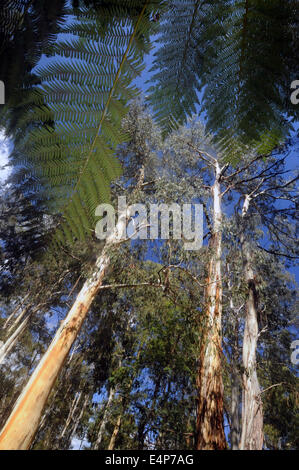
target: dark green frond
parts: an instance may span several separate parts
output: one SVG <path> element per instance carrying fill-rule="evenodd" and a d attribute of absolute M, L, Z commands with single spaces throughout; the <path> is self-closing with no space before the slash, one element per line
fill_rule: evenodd
<path fill-rule="evenodd" d="M 16 137 L 16 151 L 18 156 L 22 155 L 26 164 L 46 185 L 50 194 L 55 196 L 55 212 L 61 214 L 63 220 L 55 241 L 78 239 L 82 239 L 94 230 L 95 222 L 95 209 L 99 203 L 109 201 L 110 189 L 110 182 L 121 174 L 120 164 L 114 153 L 118 145 L 126 140 L 126 136 L 121 127 L 121 122 L 128 110 L 127 102 L 136 96 L 138 91 L 132 83 L 143 69 L 143 55 L 148 52 L 150 45 L 143 32 L 148 28 L 150 10 L 146 10 L 149 2 L 145 1 L 137 19 L 118 17 L 114 17 L 109 29 L 109 34 L 102 35 L 101 24 L 102 18 L 94 11 L 81 8 L 72 23 L 65 26 L 53 49 L 53 57 L 44 65 L 40 66 L 36 72 L 41 84 L 35 91 L 25 93 L 26 99 L 19 104 Z"/>
<path fill-rule="evenodd" d="M 260 147 L 262 152 L 280 143 L 291 129 L 291 118 L 298 117 L 298 108 L 290 102 L 291 82 L 295 79 L 298 57 L 298 34 L 299 4 L 293 0 L 246 0 L 242 1 L 228 0 L 211 1 L 189 0 L 172 0 L 169 4 L 168 12 L 164 15 L 158 44 L 159 48 L 155 54 L 150 101 L 158 121 L 166 133 L 186 120 L 195 110 L 203 112 L 207 119 L 208 129 L 221 139 L 237 138 L 242 143 Z M 203 89 L 203 96 L 198 95 Z"/>

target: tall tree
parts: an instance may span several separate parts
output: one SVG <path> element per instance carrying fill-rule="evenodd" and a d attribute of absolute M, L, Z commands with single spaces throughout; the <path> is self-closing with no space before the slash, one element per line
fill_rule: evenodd
<path fill-rule="evenodd" d="M 110 249 L 126 240 L 127 220 L 132 216 L 129 212 L 129 205 L 118 212 L 118 221 L 112 232 L 108 235 L 101 253 L 97 258 L 92 272 L 83 285 L 71 309 L 58 330 L 52 342 L 19 398 L 15 407 L 1 434 L 0 445 L 5 448 L 29 448 L 37 428 L 45 404 L 67 355 L 81 328 L 83 322 L 95 297 L 99 291 L 110 262 Z M 135 133 L 131 127 L 133 152 L 136 145 L 139 151 L 137 157 L 137 166 L 133 175 L 133 187 L 132 192 L 138 192 L 144 182 L 144 169 L 147 163 L 147 158 L 151 153 L 147 140 L 150 136 L 150 128 L 142 129 L 142 123 L 149 118 L 141 116 L 139 121 L 132 111 L 131 118 L 131 125 L 135 125 Z M 26 422 L 23 418 L 24 412 L 29 418 Z M 141 153 L 140 145 L 144 145 L 144 152 Z M 141 123 L 139 134 L 136 125 Z M 141 142 L 135 139 L 142 138 Z"/>

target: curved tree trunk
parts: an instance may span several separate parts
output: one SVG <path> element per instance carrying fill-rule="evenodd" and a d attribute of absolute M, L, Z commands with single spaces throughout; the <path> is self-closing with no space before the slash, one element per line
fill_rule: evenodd
<path fill-rule="evenodd" d="M 70 311 L 58 330 L 53 340 L 20 396 L 9 418 L 0 435 L 0 449 L 5 450 L 15 449 L 20 450 L 29 448 L 39 424 L 39 421 L 48 397 L 71 347 L 79 332 L 93 300 L 98 292 L 102 282 L 110 261 L 108 255 L 104 254 L 97 261 L 97 268 L 93 275 L 85 282 Z"/>
<path fill-rule="evenodd" d="M 222 352 L 221 343 L 222 288 L 221 275 L 221 260 L 222 248 L 221 221 L 222 217 L 221 206 L 220 173 L 219 167 L 217 162 L 216 167 L 216 175 L 215 182 L 212 188 L 213 200 L 213 233 L 210 240 L 211 259 L 209 263 L 207 285 L 205 295 L 206 300 L 205 321 L 206 322 L 204 326 L 205 332 L 202 342 L 199 363 L 199 369 L 197 378 L 198 398 L 197 421 L 197 437 L 196 448 L 199 450 L 221 450 L 226 448 L 226 441 L 224 432 L 223 415 L 223 390 L 221 356 Z"/>
<path fill-rule="evenodd" d="M 125 207 L 123 212 L 119 214 L 117 225 L 107 240 L 102 253 L 97 259 L 94 272 L 84 284 L 67 316 L 62 323 L 48 349 L 44 355 L 17 401 L 15 406 L 0 435 L 0 450 L 24 450 L 29 448 L 37 430 L 46 402 L 60 371 L 88 313 L 89 309 L 101 286 L 110 261 L 107 251 L 110 247 L 125 240 L 126 225 L 129 215 L 129 207 Z"/>
<path fill-rule="evenodd" d="M 258 336 L 258 309 L 254 275 L 252 265 L 252 259 L 250 247 L 246 239 L 243 231 L 241 238 L 242 251 L 244 271 L 244 277 L 248 287 L 248 291 L 246 303 L 246 314 L 243 344 L 243 364 L 244 368 L 243 381 L 242 427 L 241 441 L 240 446 L 240 450 L 261 450 L 263 446 L 263 412 L 260 387 L 257 375 L 256 364 L 256 355 Z M 242 217 L 245 218 L 250 202 L 250 197 L 246 195 L 243 208 Z"/>

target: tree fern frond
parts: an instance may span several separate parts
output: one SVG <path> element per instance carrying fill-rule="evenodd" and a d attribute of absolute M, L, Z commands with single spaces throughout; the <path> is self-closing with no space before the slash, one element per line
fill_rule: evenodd
<path fill-rule="evenodd" d="M 96 12 L 82 8 L 76 12 L 76 18 L 62 29 L 63 36 L 59 37 L 53 49 L 53 55 L 47 64 L 38 68 L 36 72 L 42 83 L 37 90 L 26 95 L 27 104 L 20 103 L 16 151 L 42 180 L 50 193 L 55 195 L 56 206 L 54 210 L 62 215 L 62 223 L 53 239 L 59 244 L 62 240 L 81 239 L 90 234 L 95 225 L 95 209 L 100 202 L 109 201 L 111 181 L 119 176 L 121 172 L 120 164 L 115 155 L 116 147 L 127 138 L 121 127 L 121 122 L 128 109 L 127 102 L 137 95 L 137 88 L 132 84 L 143 68 L 143 56 L 150 49 L 149 33 L 149 16 L 153 7 L 149 1 L 144 1 L 140 9 L 140 2 L 132 2 L 138 10 L 137 18 L 121 18 L 121 9 L 110 21 L 109 34 L 103 34 L 102 17 Z M 147 28 L 147 36 L 143 33 Z"/>
<path fill-rule="evenodd" d="M 173 128 L 184 122 L 195 110 L 206 115 L 208 128 L 221 140 L 226 134 L 228 139 L 236 138 L 245 144 L 256 145 L 264 149 L 272 144 L 276 147 L 292 128 L 290 118 L 298 117 L 298 107 L 292 105 L 290 98 L 290 85 L 296 74 L 295 56 L 298 49 L 298 38 L 299 4 L 293 0 L 274 0 L 270 2 L 266 0 L 219 0 L 213 2 L 196 0 L 171 0 L 167 14 L 163 14 L 163 20 L 153 67 L 149 100 L 158 121 L 166 134 Z M 203 94 L 199 108 L 199 93 L 202 89 Z"/>

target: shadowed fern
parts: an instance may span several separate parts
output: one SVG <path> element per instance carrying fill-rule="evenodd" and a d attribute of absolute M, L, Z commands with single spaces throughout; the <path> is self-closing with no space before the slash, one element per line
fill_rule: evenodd
<path fill-rule="evenodd" d="M 14 111 L 18 116 L 14 155 L 15 161 L 24 163 L 47 186 L 50 198 L 55 200 L 55 212 L 61 214 L 62 222 L 55 234 L 55 241 L 63 243 L 78 239 L 83 239 L 95 229 L 95 208 L 99 203 L 109 201 L 110 189 L 110 182 L 121 174 L 120 165 L 115 155 L 116 147 L 127 138 L 121 128 L 121 122 L 127 111 L 127 103 L 136 96 L 137 90 L 133 82 L 143 69 L 143 57 L 150 49 L 149 35 L 150 15 L 154 5 L 150 6 L 148 1 L 142 2 L 123 2 L 137 7 L 136 16 L 124 16 L 121 7 L 121 2 L 107 10 L 93 10 L 82 8 L 76 11 L 76 16 L 64 26 L 53 49 L 51 58 L 46 64 L 39 67 L 35 72 L 41 83 L 37 88 L 23 93 L 25 97 Z M 105 28 L 109 20 L 109 29 Z"/>
<path fill-rule="evenodd" d="M 230 141 L 237 138 L 243 143 L 257 147 L 261 153 L 266 153 L 280 142 L 292 128 L 289 117 L 298 118 L 298 109 L 290 102 L 290 85 L 296 74 L 295 58 L 298 47 L 298 29 L 299 6 L 294 0 L 218 0 L 214 1 L 194 0 L 170 0 L 168 13 L 163 16 L 158 44 L 160 46 L 155 55 L 152 82 L 149 98 L 157 119 L 166 134 L 181 123 L 197 109 L 206 115 L 208 129 L 220 139 Z M 233 153 L 229 158 L 237 157 Z"/>

